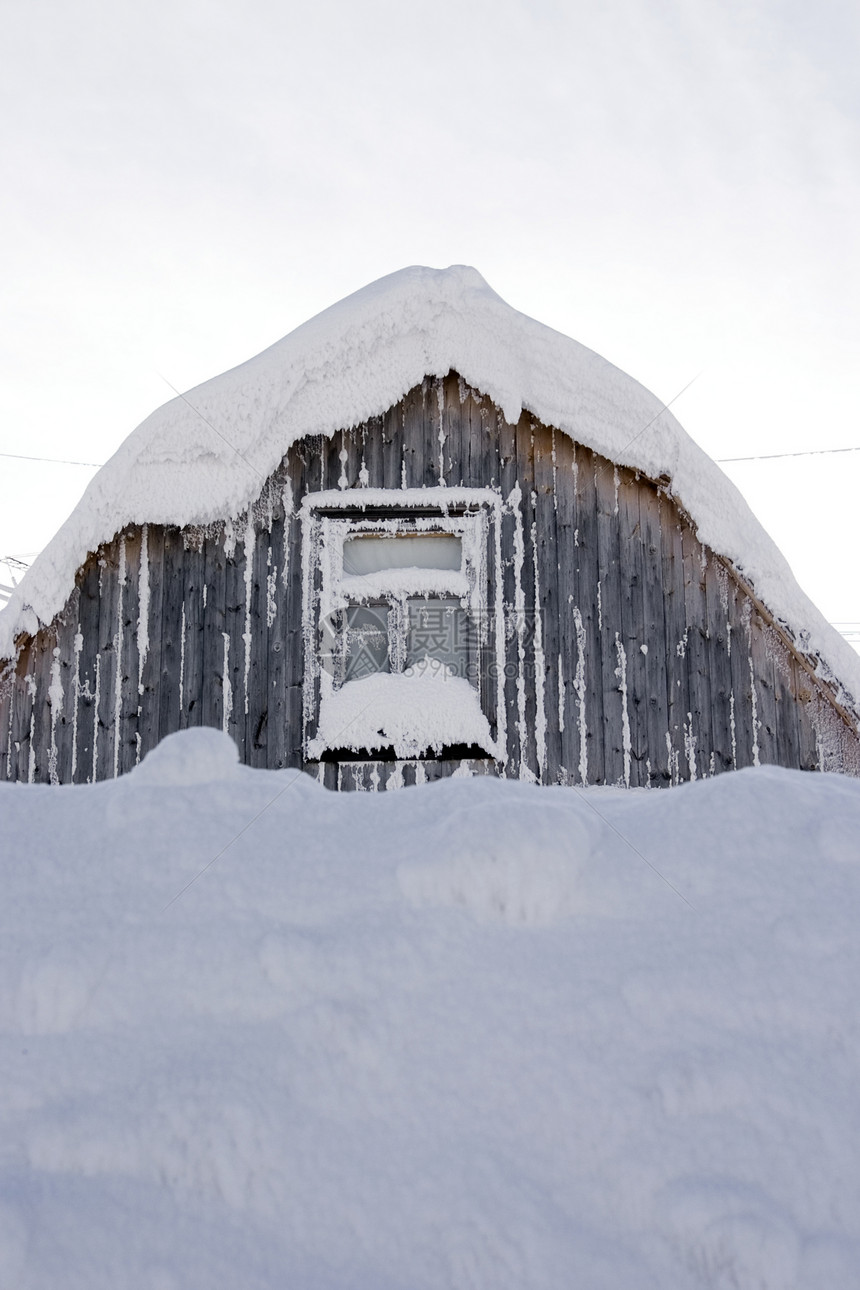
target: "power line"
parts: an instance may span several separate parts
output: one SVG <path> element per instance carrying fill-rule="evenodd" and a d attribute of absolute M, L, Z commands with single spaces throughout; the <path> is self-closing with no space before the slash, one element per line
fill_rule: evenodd
<path fill-rule="evenodd" d="M 715 459 L 719 464 L 796 457 L 856 452 L 860 451 L 860 447 L 847 447 L 843 448 L 836 448 L 767 454 L 719 459 Z"/>
<path fill-rule="evenodd" d="M 713 459 L 719 464 L 728 464 L 754 461 L 780 459 L 820 455 L 827 455 L 860 452 L 860 446 L 849 446 L 851 447 L 797 451 Z M 98 463 L 74 460 L 0 452 L 0 457 L 9 459 L 33 461 L 51 464 L 62 464 L 87 468 L 100 469 L 104 463 Z M 233 448 L 238 451 L 213 425 L 211 428 Z M 648 426 L 637 434 L 637 438 Z M 212 424 L 203 418 L 208 426 Z M 198 409 L 192 408 L 200 415 Z M 661 411 L 666 410 L 668 403 Z"/>
<path fill-rule="evenodd" d="M 21 460 L 44 462 L 55 464 L 62 464 L 85 467 L 100 468 L 103 463 L 96 463 L 33 456 L 0 452 L 0 457 Z"/>
<path fill-rule="evenodd" d="M 229 447 L 240 457 L 259 478 L 265 482 L 264 478 L 254 465 L 248 459 L 237 446 L 202 413 L 199 408 L 192 404 L 186 395 L 179 390 L 162 374 L 158 373 L 161 378 L 175 394 L 179 398 Z"/>

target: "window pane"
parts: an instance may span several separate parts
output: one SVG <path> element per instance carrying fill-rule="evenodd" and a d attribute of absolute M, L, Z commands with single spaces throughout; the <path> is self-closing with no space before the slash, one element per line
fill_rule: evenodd
<path fill-rule="evenodd" d="M 393 568 L 422 568 L 460 571 L 462 564 L 462 538 L 449 534 L 423 534 L 414 534 L 352 537 L 345 540 L 343 548 L 343 573 L 348 576 L 363 575 Z"/>
<path fill-rule="evenodd" d="M 411 667 L 427 657 L 445 664 L 456 676 L 474 681 L 474 626 L 458 600 L 408 600 L 406 667 Z"/>
<path fill-rule="evenodd" d="M 387 606 L 350 606 L 345 611 L 346 627 L 344 638 L 344 648 L 345 654 L 343 676 L 346 681 L 360 679 L 374 673 L 390 671 L 388 651 L 388 618 L 389 610 Z"/>

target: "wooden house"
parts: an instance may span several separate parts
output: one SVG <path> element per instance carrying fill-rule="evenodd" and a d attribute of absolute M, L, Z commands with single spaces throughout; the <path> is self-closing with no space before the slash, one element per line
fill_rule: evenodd
<path fill-rule="evenodd" d="M 666 786 L 756 764 L 860 773 L 857 659 L 800 592 L 786 565 L 731 485 L 652 395 L 594 353 L 509 308 L 471 269 L 407 269 L 350 297 L 249 362 L 167 404 L 140 426 L 94 480 L 79 507 L 20 585 L 0 621 L 0 780 L 59 783 L 91 782 L 130 771 L 166 734 L 201 723 L 227 731 L 250 767 L 307 769 L 331 788 L 394 788 L 450 774 L 495 774 L 548 784 Z"/>

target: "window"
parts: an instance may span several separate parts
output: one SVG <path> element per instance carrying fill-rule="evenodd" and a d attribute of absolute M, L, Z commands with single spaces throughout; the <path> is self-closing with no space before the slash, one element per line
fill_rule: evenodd
<path fill-rule="evenodd" d="M 379 672 L 405 672 L 428 659 L 453 675 L 475 681 L 477 662 L 472 621 L 465 605 L 470 598 L 470 582 L 463 568 L 463 536 L 442 531 L 405 529 L 383 535 L 359 533 L 344 537 L 340 591 L 347 604 L 333 613 L 325 625 L 330 634 L 333 668 L 339 684 Z"/>
<path fill-rule="evenodd" d="M 463 755 L 497 755 L 498 689 L 492 681 L 501 614 L 495 614 L 494 591 L 499 582 L 495 568 L 496 495 L 488 490 L 438 489 L 323 493 L 306 499 L 303 509 L 305 577 L 305 742 L 308 757 L 371 755 L 406 758 L 456 749 Z"/>

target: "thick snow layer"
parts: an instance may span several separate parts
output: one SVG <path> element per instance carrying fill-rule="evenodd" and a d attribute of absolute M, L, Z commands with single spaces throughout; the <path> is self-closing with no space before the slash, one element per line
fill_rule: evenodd
<path fill-rule="evenodd" d="M 323 686 L 317 737 L 309 745 L 308 756 L 316 759 L 327 749 L 345 748 L 370 752 L 391 747 L 399 759 L 410 759 L 429 751 L 440 752 L 445 746 L 476 745 L 492 756 L 504 756 L 492 737 L 488 721 L 481 709 L 477 692 L 467 679 L 456 677 L 441 661 L 426 657 L 403 673 L 376 673 L 358 680 L 349 681 L 335 691 L 329 684 Z"/>
<path fill-rule="evenodd" d="M 224 737 L 194 730 L 165 740 L 131 775 L 92 787 L 0 786 L 0 1284 L 20 1290 L 277 1290 L 288 1285 L 310 1290 L 667 1290 L 856 1290 L 860 1285 L 860 997 L 860 848 L 860 782 L 762 767 L 661 793 L 537 788 L 516 783 L 464 778 L 383 795 L 328 793 L 306 775 L 241 768 Z"/>
<path fill-rule="evenodd" d="M 258 356 L 167 403 L 144 421 L 93 479 L 76 510 L 39 557 L 0 616 L 0 657 L 12 655 L 15 635 L 52 620 L 69 596 L 76 571 L 88 554 L 129 522 L 203 523 L 242 513 L 295 440 L 308 434 L 329 434 L 382 413 L 426 375 L 446 375 L 452 368 L 489 397 L 515 422 L 523 408 L 615 461 L 637 467 L 651 476 L 670 475 L 673 491 L 696 522 L 701 540 L 732 560 L 752 581 L 760 598 L 797 633 L 808 633 L 809 645 L 825 659 L 852 694 L 860 698 L 860 663 L 856 654 L 828 624 L 797 585 L 787 563 L 731 483 L 649 391 L 590 350 L 509 307 L 472 267 L 455 266 L 442 270 L 414 266 L 377 281 L 315 317 Z"/>

